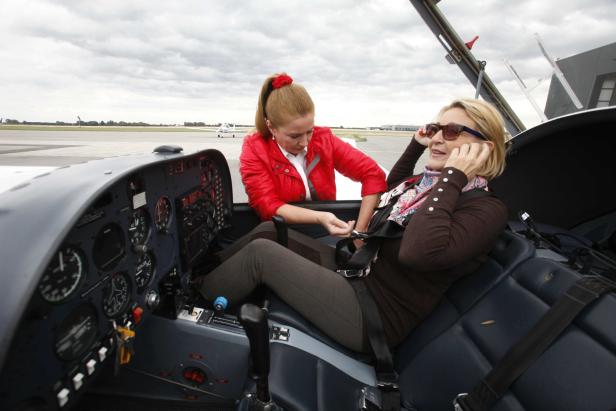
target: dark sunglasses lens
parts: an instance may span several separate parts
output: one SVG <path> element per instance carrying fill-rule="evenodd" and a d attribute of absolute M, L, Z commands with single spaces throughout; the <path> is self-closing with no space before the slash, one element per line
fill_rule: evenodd
<path fill-rule="evenodd" d="M 432 124 L 428 124 L 425 126 L 425 130 L 426 136 L 431 138 L 432 137 L 439 131 L 439 129 L 438 125 L 431 123 Z"/>
<path fill-rule="evenodd" d="M 454 140 L 460 135 L 463 130 L 463 126 L 456 124 L 449 124 L 442 126 L 443 132 L 443 137 L 448 140 Z"/>

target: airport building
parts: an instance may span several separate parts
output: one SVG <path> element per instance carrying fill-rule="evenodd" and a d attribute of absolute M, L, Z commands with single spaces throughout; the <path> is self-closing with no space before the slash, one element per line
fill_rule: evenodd
<path fill-rule="evenodd" d="M 616 105 L 616 42 L 569 57 L 558 60 L 557 63 L 571 87 L 583 106 L 582 110 L 587 109 Z M 547 117 L 551 118 L 578 111 L 576 107 L 558 79 L 553 74 L 544 111 Z"/>
<path fill-rule="evenodd" d="M 380 130 L 401 131 L 417 131 L 419 128 L 419 126 L 409 125 L 383 125 L 379 127 Z"/>

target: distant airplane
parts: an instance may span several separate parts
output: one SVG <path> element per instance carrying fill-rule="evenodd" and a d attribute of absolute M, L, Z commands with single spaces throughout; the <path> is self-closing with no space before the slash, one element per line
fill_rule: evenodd
<path fill-rule="evenodd" d="M 226 135 L 231 134 L 233 139 L 234 137 L 235 139 L 236 128 L 235 124 L 226 123 L 222 123 L 220 127 L 216 130 L 217 136 L 218 138 L 222 138 Z"/>

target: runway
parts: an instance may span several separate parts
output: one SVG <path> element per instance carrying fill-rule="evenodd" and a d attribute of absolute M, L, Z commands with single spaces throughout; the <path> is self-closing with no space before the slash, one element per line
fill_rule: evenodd
<path fill-rule="evenodd" d="M 232 178 L 234 202 L 246 202 L 247 198 L 239 176 L 239 159 L 243 138 L 217 138 L 216 133 L 211 131 L 185 132 L 147 132 L 65 131 L 17 131 L 0 129 L 0 192 L 24 180 L 57 167 L 116 156 L 151 153 L 157 146 L 165 144 L 177 145 L 183 148 L 186 154 L 205 149 L 217 149 L 224 154 L 228 162 Z M 410 140 L 404 136 L 369 136 L 367 141 L 356 143 L 357 147 L 372 157 L 385 169 L 389 171 Z"/>

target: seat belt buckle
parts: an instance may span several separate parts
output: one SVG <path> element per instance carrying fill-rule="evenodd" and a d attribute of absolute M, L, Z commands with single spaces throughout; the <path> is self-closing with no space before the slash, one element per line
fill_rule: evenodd
<path fill-rule="evenodd" d="M 454 409 L 454 411 L 466 411 L 466 410 L 461 402 L 462 399 L 468 396 L 468 393 L 461 393 L 457 395 L 456 396 L 452 402 Z"/>
<path fill-rule="evenodd" d="M 378 411 L 382 410 L 382 400 L 380 391 L 371 387 L 363 387 L 360 393 L 359 406 L 359 411 Z"/>
<path fill-rule="evenodd" d="M 336 272 L 346 278 L 360 278 L 365 277 L 368 273 L 366 269 L 337 269 Z"/>
<path fill-rule="evenodd" d="M 356 239 L 365 240 L 369 238 L 370 236 L 368 233 L 364 232 L 360 232 L 356 230 L 352 230 L 350 237 L 352 239 Z"/>
<path fill-rule="evenodd" d="M 378 381 L 377 386 L 381 391 L 386 392 L 390 392 L 399 391 L 399 386 L 396 382 L 392 382 Z"/>

